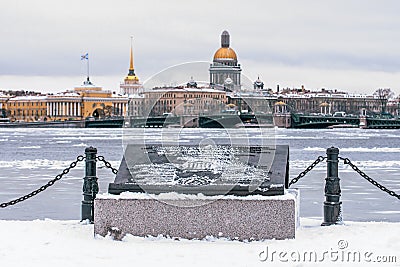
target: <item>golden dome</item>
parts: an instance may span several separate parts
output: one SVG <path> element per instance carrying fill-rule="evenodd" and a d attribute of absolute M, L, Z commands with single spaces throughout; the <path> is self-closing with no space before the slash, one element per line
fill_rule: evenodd
<path fill-rule="evenodd" d="M 282 106 L 286 105 L 286 103 L 282 101 L 278 101 L 280 102 L 276 102 L 275 105 L 278 106 Z"/>
<path fill-rule="evenodd" d="M 139 81 L 139 78 L 135 75 L 129 75 L 127 76 L 126 76 L 125 80 L 130 80 Z"/>
<path fill-rule="evenodd" d="M 237 60 L 237 56 L 235 52 L 232 48 L 226 47 L 221 47 L 215 52 L 214 56 L 214 60 L 217 59 L 230 59 Z"/>

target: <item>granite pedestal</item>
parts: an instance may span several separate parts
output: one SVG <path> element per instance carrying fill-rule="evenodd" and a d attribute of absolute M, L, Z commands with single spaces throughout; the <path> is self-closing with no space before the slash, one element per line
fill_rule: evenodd
<path fill-rule="evenodd" d="M 247 146 L 230 144 L 217 138 L 218 143 L 213 145 L 198 145 L 202 142 L 186 143 L 182 145 L 148 144 L 142 146 L 128 145 L 125 154 L 114 182 L 109 184 L 109 194 L 99 196 L 95 201 L 94 213 L 95 233 L 104 236 L 110 234 L 116 239 L 120 239 L 127 234 L 138 236 L 166 236 L 191 239 L 202 239 L 209 236 L 243 240 L 283 239 L 295 237 L 296 219 L 296 211 L 298 192 L 287 189 L 288 183 L 289 146 L 280 145 L 271 147 L 253 144 Z"/>
<path fill-rule="evenodd" d="M 283 195 L 279 196 L 250 196 L 244 197 L 226 196 L 221 198 L 204 196 L 190 196 L 186 199 L 180 195 L 169 194 L 161 195 L 161 199 L 144 193 L 125 193 L 120 196 L 106 195 L 101 195 L 95 201 L 94 215 L 95 219 L 95 233 L 103 236 L 111 235 L 116 239 L 121 239 L 127 234 L 138 236 L 155 236 L 159 235 L 190 239 L 201 239 L 211 236 L 242 240 L 287 239 L 295 238 L 295 230 L 298 223 L 298 214 L 297 210 L 298 200 L 298 191 L 290 190 Z"/>

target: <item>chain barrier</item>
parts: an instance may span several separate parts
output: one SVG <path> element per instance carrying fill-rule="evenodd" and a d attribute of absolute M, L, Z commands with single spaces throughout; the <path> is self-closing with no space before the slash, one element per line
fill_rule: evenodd
<path fill-rule="evenodd" d="M 0 208 L 5 208 L 11 205 L 14 205 L 18 203 L 26 200 L 40 193 L 45 190 L 49 187 L 53 185 L 65 175 L 69 173 L 69 171 L 77 166 L 77 163 L 82 161 L 86 158 L 84 156 L 80 155 L 72 163 L 53 179 L 48 182 L 48 183 L 42 186 L 38 189 L 32 192 L 17 199 L 8 202 L 2 203 L 0 204 Z"/>
<path fill-rule="evenodd" d="M 112 167 L 111 163 L 106 160 L 105 160 L 104 156 L 96 156 L 96 159 L 99 161 L 103 162 L 107 168 L 111 169 L 111 170 L 113 174 L 117 174 L 118 172 L 118 170 Z"/>
<path fill-rule="evenodd" d="M 343 160 L 344 164 L 346 164 L 348 165 L 356 172 L 362 177 L 372 184 L 377 187 L 381 190 L 389 194 L 390 195 L 395 197 L 400 200 L 400 195 L 395 193 L 395 192 L 388 189 L 384 186 L 369 176 L 364 172 L 359 169 L 354 163 L 353 164 L 349 158 L 347 158 L 339 157 L 340 160 Z"/>
<path fill-rule="evenodd" d="M 297 182 L 302 178 L 315 167 L 320 163 L 324 161 L 327 157 L 319 156 L 315 161 L 302 172 L 296 177 L 291 180 L 289 184 L 289 188 L 292 184 L 298 183 Z"/>

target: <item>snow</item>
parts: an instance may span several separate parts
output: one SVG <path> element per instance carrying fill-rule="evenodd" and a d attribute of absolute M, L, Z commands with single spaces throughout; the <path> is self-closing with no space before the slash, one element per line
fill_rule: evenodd
<path fill-rule="evenodd" d="M 264 199 L 272 200 L 281 200 L 296 199 L 296 194 L 295 190 L 289 190 L 291 189 L 285 191 L 285 195 L 269 196 L 257 195 L 241 196 L 227 195 L 207 196 L 201 193 L 197 194 L 184 194 L 173 192 L 163 193 L 155 195 L 155 194 L 142 193 L 124 192 L 118 195 L 106 193 L 96 195 L 96 198 L 105 199 L 147 199 L 170 200 L 216 200 L 223 199 L 246 200 L 266 200 Z"/>
<path fill-rule="evenodd" d="M 0 221 L 0 265 L 9 267 L 18 266 L 98 266 L 249 266 L 382 266 L 373 260 L 390 261 L 383 266 L 392 266 L 400 264 L 400 242 L 398 237 L 400 233 L 400 223 L 368 222 L 370 223 L 347 222 L 343 225 L 320 227 L 321 219 L 301 218 L 301 226 L 296 233 L 296 240 L 272 240 L 253 242 L 245 242 L 233 241 L 215 237 L 208 237 L 203 240 L 179 240 L 163 237 L 144 237 L 127 236 L 121 241 L 115 241 L 109 237 L 93 236 L 93 225 L 76 221 L 37 220 L 33 221 Z M 311 256 L 317 255 L 317 263 Z"/>

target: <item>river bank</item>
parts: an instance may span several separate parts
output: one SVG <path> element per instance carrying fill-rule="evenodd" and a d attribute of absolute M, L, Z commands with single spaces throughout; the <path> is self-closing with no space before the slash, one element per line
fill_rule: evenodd
<path fill-rule="evenodd" d="M 397 266 L 400 262 L 399 247 L 400 223 L 347 222 L 343 225 L 338 225 L 327 227 L 320 227 L 321 220 L 306 218 L 301 218 L 301 224 L 296 233 L 296 239 L 290 240 L 268 240 L 261 242 L 242 242 L 210 237 L 203 240 L 184 240 L 161 237 L 144 237 L 127 236 L 121 241 L 115 241 L 108 237 L 93 236 L 93 225 L 76 221 L 45 220 L 23 221 L 0 221 L 0 235 L 2 239 L 0 246 L 0 261 L 3 266 L 11 267 L 28 266 L 90 266 L 223 266 L 352 266 Z"/>

